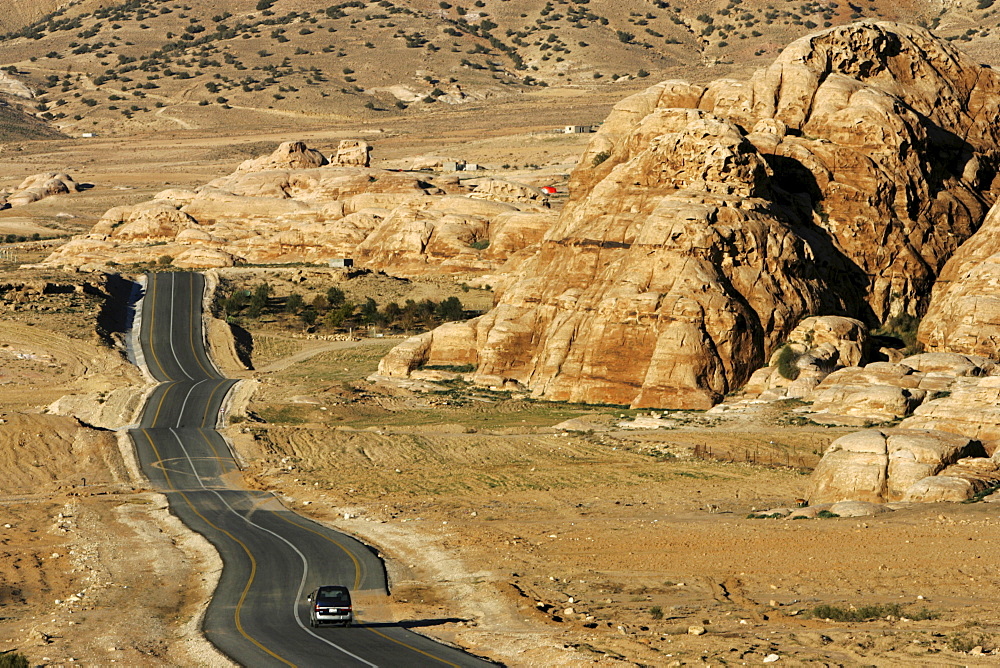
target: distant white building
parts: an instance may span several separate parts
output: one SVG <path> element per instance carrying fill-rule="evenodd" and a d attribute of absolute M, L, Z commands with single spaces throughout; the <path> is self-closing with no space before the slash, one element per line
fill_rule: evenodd
<path fill-rule="evenodd" d="M 353 258 L 335 258 L 328 261 L 331 268 L 350 268 L 354 266 Z"/>
<path fill-rule="evenodd" d="M 590 133 L 594 132 L 594 126 L 588 125 L 570 125 L 563 128 L 563 133 L 568 134 Z"/>

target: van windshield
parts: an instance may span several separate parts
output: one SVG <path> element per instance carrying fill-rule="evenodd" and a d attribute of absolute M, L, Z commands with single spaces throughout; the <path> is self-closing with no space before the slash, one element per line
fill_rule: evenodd
<path fill-rule="evenodd" d="M 329 605 L 348 605 L 350 602 L 349 594 L 345 591 L 341 590 L 319 590 L 317 597 L 317 603 Z"/>

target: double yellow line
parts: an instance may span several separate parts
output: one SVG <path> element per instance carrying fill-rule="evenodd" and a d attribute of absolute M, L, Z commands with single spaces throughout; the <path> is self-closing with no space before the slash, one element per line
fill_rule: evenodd
<path fill-rule="evenodd" d="M 229 538 L 242 548 L 250 562 L 250 573 L 234 611 L 234 625 L 241 635 L 263 652 L 286 665 L 295 666 L 249 634 L 243 627 L 241 617 L 242 609 L 256 576 L 257 562 L 252 552 L 245 543 L 230 532 L 218 526 L 203 515 L 188 496 L 173 483 L 168 468 L 162 467 L 168 487 L 180 495 L 191 510 L 207 525 Z M 279 518 L 298 529 L 310 532 L 333 544 L 349 557 L 355 568 L 354 590 L 360 589 L 363 577 L 363 565 L 354 554 L 340 542 L 326 534 L 291 520 L 282 513 L 273 513 Z M 192 278 L 190 284 L 191 324 L 189 342 L 195 359 L 208 379 L 218 378 L 218 374 L 206 369 L 197 353 L 194 338 L 194 324 L 198 315 L 195 308 L 197 297 Z M 456 664 L 419 649 L 367 626 L 366 629 L 382 638 L 446 665 L 458 668 Z M 155 316 L 158 291 L 156 274 L 150 276 L 150 307 L 149 332 L 155 331 Z M 158 462 L 165 462 L 146 428 L 140 431 L 151 448 Z M 157 422 L 167 397 L 176 385 L 171 385 L 163 393 L 152 422 Z M 162 376 L 167 375 L 150 337 L 149 348 L 154 361 Z M 215 447 L 205 433 L 200 433 L 218 461 L 223 461 Z M 201 424 L 204 429 L 209 418 L 207 411 Z M 218 384 L 212 393 L 212 397 L 223 384 Z"/>

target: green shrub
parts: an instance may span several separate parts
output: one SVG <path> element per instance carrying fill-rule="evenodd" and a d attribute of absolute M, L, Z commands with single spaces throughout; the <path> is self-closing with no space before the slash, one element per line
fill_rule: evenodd
<path fill-rule="evenodd" d="M 822 510 L 817 513 L 817 518 L 823 518 L 823 519 L 840 517 L 839 515 L 828 510 Z"/>
<path fill-rule="evenodd" d="M 951 650 L 956 652 L 967 653 L 978 646 L 986 646 L 986 641 L 985 637 L 972 635 L 960 634 L 954 634 L 948 638 L 948 645 Z"/>
<path fill-rule="evenodd" d="M 29 668 L 29 660 L 22 654 L 14 652 L 8 652 L 6 653 L 0 654 L 0 668 Z"/>
<path fill-rule="evenodd" d="M 649 611 L 651 617 L 655 620 L 659 620 L 663 618 L 663 612 L 661 606 L 652 606 Z"/>
<path fill-rule="evenodd" d="M 813 618 L 826 619 L 841 622 L 864 622 L 884 618 L 891 615 L 897 617 L 903 616 L 903 605 L 894 603 L 882 605 L 869 605 L 856 608 L 844 608 L 828 605 L 820 605 L 813 608 L 810 614 Z"/>
<path fill-rule="evenodd" d="M 904 344 L 904 354 L 908 356 L 923 352 L 923 346 L 917 339 L 917 333 L 921 320 L 915 316 L 906 313 L 902 313 L 886 320 L 884 324 L 873 333 L 877 335 L 896 337 Z"/>
<path fill-rule="evenodd" d="M 598 153 L 594 156 L 592 162 L 592 166 L 596 167 L 605 161 L 611 156 L 610 151 L 605 150 Z"/>
<path fill-rule="evenodd" d="M 798 376 L 801 370 L 795 365 L 800 355 L 787 343 L 781 349 L 778 356 L 776 365 L 779 373 L 783 378 L 790 380 L 795 380 Z"/>

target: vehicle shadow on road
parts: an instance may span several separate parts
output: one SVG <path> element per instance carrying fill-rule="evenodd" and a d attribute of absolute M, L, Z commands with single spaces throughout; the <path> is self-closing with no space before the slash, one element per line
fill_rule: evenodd
<path fill-rule="evenodd" d="M 353 626 L 363 628 L 390 628 L 395 627 L 407 629 L 412 628 L 436 626 L 451 623 L 457 623 L 461 622 L 468 623 L 472 620 L 459 618 L 439 618 L 437 619 L 405 620 L 394 622 L 355 622 Z"/>

